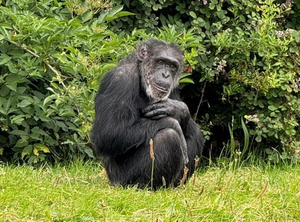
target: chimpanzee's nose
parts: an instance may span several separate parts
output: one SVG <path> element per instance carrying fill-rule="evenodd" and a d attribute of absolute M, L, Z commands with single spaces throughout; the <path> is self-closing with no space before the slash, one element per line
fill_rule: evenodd
<path fill-rule="evenodd" d="M 171 75 L 169 73 L 163 72 L 162 74 L 164 78 L 167 78 Z"/>

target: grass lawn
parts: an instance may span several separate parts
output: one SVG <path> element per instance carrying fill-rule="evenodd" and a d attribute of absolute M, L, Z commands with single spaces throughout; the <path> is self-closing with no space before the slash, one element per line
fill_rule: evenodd
<path fill-rule="evenodd" d="M 300 166 L 269 167 L 261 164 L 257 166 L 251 165 L 232 170 L 225 167 L 208 167 L 197 172 L 195 176 L 185 186 L 173 189 L 162 190 L 155 192 L 131 188 L 111 187 L 101 169 L 100 164 L 93 162 L 85 163 L 78 161 L 65 166 L 59 165 L 52 167 L 47 166 L 36 168 L 25 166 L 0 165 L 0 221 L 116 221 L 300 221 Z"/>

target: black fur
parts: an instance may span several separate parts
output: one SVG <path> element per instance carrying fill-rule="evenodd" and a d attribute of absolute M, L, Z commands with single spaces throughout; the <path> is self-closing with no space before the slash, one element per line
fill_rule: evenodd
<path fill-rule="evenodd" d="M 137 51 L 121 61 L 117 66 L 109 71 L 102 80 L 101 85 L 95 100 L 95 111 L 96 115 L 92 133 L 92 141 L 95 154 L 101 158 L 108 175 L 110 182 L 114 185 L 132 185 L 136 184 L 140 187 L 150 186 L 152 163 L 150 155 L 149 141 L 153 138 L 155 155 L 153 185 L 155 189 L 164 185 L 169 186 L 177 186 L 183 175 L 184 165 L 188 167 L 190 176 L 194 171 L 195 165 L 194 160 L 196 156 L 200 157 L 202 152 L 204 140 L 198 125 L 191 119 L 189 111 L 186 105 L 180 101 L 177 88 L 179 76 L 182 70 L 183 62 L 182 52 L 173 44 L 151 39 L 142 44 Z M 146 89 L 148 75 L 153 75 L 158 80 L 151 80 L 150 85 L 161 84 L 170 90 L 170 94 L 166 97 L 149 94 Z M 179 63 L 177 69 L 171 76 L 167 78 L 160 76 L 162 72 L 172 73 L 169 62 Z M 155 64 L 157 54 L 164 57 L 164 62 L 162 66 Z M 188 164 L 184 156 L 184 145 L 188 156 Z M 152 91 L 162 93 L 154 87 Z"/>

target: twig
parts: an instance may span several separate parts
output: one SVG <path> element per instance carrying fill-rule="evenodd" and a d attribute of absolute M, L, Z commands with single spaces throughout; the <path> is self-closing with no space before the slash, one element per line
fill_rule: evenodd
<path fill-rule="evenodd" d="M 196 174 L 194 172 L 193 176 L 192 185 L 194 186 L 196 182 Z"/>
<path fill-rule="evenodd" d="M 267 180 L 262 190 L 258 196 L 255 198 L 257 199 L 261 198 L 265 192 L 268 186 L 268 182 Z"/>
<path fill-rule="evenodd" d="M 229 203 L 230 205 L 230 210 L 232 214 L 234 214 L 234 210 L 233 205 L 231 199 Z"/>
<path fill-rule="evenodd" d="M 153 145 L 153 139 L 150 139 L 149 143 L 150 147 L 150 158 L 153 159 L 155 158 L 154 150 Z"/>
<path fill-rule="evenodd" d="M 201 97 L 198 105 L 197 108 L 196 112 L 194 116 L 194 121 L 196 121 L 200 107 L 203 101 L 205 89 L 206 87 L 207 79 L 204 83 L 204 85 L 201 92 Z"/>
<path fill-rule="evenodd" d="M 197 154 L 195 158 L 194 157 L 195 165 L 194 170 L 196 170 L 199 165 L 200 159 Z"/>
<path fill-rule="evenodd" d="M 151 190 L 153 190 L 153 186 L 154 174 L 154 167 L 155 157 L 153 145 L 153 139 L 150 139 L 149 146 L 150 144 L 150 157 L 152 160 L 151 175 L 151 182 L 150 180 L 151 186 Z"/>
<path fill-rule="evenodd" d="M 154 146 L 153 139 L 150 139 L 149 143 L 150 149 L 150 157 L 152 160 L 151 175 L 151 182 L 150 180 L 151 186 L 151 190 L 155 189 L 153 188 L 154 180 L 153 182 L 154 178 L 154 167 L 155 159 Z M 153 207 L 154 201 L 151 201 L 152 206 L 151 209 L 152 207 L 151 211 L 152 221 L 154 221 L 154 216 Z"/>
<path fill-rule="evenodd" d="M 201 196 L 204 192 L 205 189 L 203 185 L 201 189 L 199 192 L 199 196 Z"/>
<path fill-rule="evenodd" d="M 27 48 L 12 40 L 6 39 L 8 42 L 20 48 L 37 58 L 40 58 L 40 56 L 31 50 Z M 48 68 L 57 76 L 63 86 L 66 88 L 66 86 L 62 80 L 60 73 L 48 62 L 48 61 L 44 60 L 43 61 Z"/>
<path fill-rule="evenodd" d="M 180 182 L 180 186 L 181 186 L 186 182 L 188 174 L 189 169 L 186 167 L 184 169 L 184 173 L 182 178 Z"/>

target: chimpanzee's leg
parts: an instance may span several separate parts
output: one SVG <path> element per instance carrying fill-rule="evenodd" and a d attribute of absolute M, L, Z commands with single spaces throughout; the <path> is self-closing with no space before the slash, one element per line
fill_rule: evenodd
<path fill-rule="evenodd" d="M 184 166 L 182 151 L 180 147 L 180 137 L 176 131 L 170 128 L 166 128 L 157 132 L 153 140 L 155 161 L 154 159 L 153 188 L 158 188 L 164 185 L 167 187 L 174 183 L 178 177 Z M 152 160 L 150 156 L 150 146 L 148 140 L 146 144 L 137 148 L 133 148 L 124 155 L 117 156 L 115 160 L 108 161 L 104 161 L 108 175 L 112 184 L 117 185 L 137 184 L 141 187 L 150 186 L 152 167 Z"/>
<path fill-rule="evenodd" d="M 199 164 L 200 158 L 201 158 L 204 145 L 204 140 L 200 131 L 200 129 L 198 125 L 192 121 L 189 122 L 187 129 L 187 133 L 185 133 L 189 136 L 186 136 L 187 150 L 189 162 L 186 166 L 188 170 L 187 179 L 194 173 L 196 166 L 197 168 L 196 164 Z M 177 182 L 175 182 L 175 185 L 179 185 L 183 177 L 184 172 L 182 170 L 177 179 Z M 198 162 L 198 163 L 195 162 L 199 161 Z"/>

